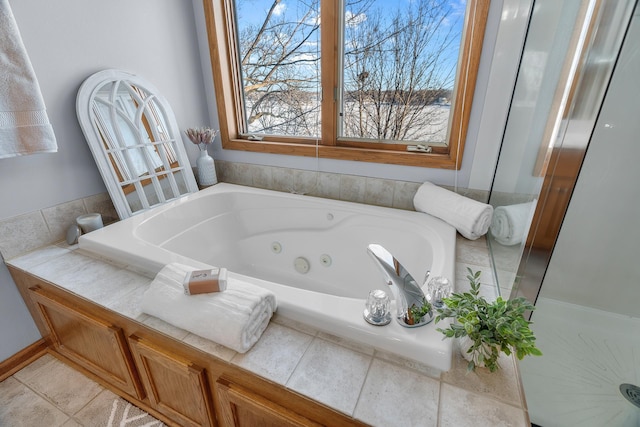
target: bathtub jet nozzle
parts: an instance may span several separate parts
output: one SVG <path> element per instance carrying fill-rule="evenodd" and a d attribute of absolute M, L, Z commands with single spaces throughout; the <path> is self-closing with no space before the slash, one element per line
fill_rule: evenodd
<path fill-rule="evenodd" d="M 396 258 L 387 250 L 382 246 L 378 244 L 368 244 L 367 251 L 383 274 L 385 283 L 390 287 L 395 298 L 397 311 L 396 318 L 399 323 L 405 327 L 417 327 L 425 325 L 431 322 L 434 317 L 432 308 L 421 288 L 415 280 Z"/>

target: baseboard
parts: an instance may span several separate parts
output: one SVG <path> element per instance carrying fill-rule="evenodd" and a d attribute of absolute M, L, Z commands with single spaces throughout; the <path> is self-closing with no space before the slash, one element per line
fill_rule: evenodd
<path fill-rule="evenodd" d="M 0 382 L 3 381 L 47 352 L 48 345 L 44 338 L 34 343 L 0 363 Z"/>

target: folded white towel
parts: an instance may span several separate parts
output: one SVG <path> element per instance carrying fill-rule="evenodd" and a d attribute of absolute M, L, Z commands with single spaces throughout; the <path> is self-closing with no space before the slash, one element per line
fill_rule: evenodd
<path fill-rule="evenodd" d="M 55 136 L 46 113 L 45 106 L 35 74 L 27 54 L 8 0 L 0 0 L 0 71 L 0 128 L 0 158 L 4 158 L 42 152 L 57 152 L 57 147 Z"/>
<path fill-rule="evenodd" d="M 505 246 L 509 246 L 521 243 L 527 236 L 532 217 L 536 207 L 536 200 L 530 202 L 512 205 L 496 207 L 490 228 L 491 234 L 497 242 Z"/>
<path fill-rule="evenodd" d="M 158 273 L 143 297 L 142 304 L 142 311 L 195 334 L 228 347 L 240 353 L 245 353 L 256 343 L 266 328 L 276 308 L 275 295 L 270 291 L 242 280 L 229 277 L 226 290 L 222 292 L 188 296 L 184 293 L 183 280 L 187 273 L 196 269 L 177 263 L 172 263 L 167 265 Z"/>
<path fill-rule="evenodd" d="M 437 186 L 429 182 L 426 182 L 420 186 L 413 199 L 415 209 L 420 212 L 424 212 L 443 220 L 456 228 L 459 233 L 466 238 L 472 240 L 476 240 L 487 232 L 490 224 L 493 211 L 493 206 L 482 203 Z"/>

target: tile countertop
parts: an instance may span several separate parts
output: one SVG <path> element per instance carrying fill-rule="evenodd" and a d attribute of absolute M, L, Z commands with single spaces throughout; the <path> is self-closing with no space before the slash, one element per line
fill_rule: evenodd
<path fill-rule="evenodd" d="M 140 311 L 142 296 L 152 279 L 130 270 L 123 265 L 115 265 L 92 257 L 65 243 L 59 243 L 13 259 L 7 263 L 31 273 L 116 312 L 140 322 L 187 344 L 209 353 L 374 426 L 492 426 L 530 426 L 516 360 L 503 355 L 500 360 L 501 370 L 492 374 L 484 368 L 467 374 L 466 363 L 455 350 L 452 370 L 440 372 L 423 365 L 356 344 L 275 315 L 259 341 L 249 352 L 242 354 L 173 326 Z M 481 270 L 482 294 L 488 298 L 496 298 L 486 240 L 468 241 L 458 235 L 456 255 L 456 291 L 469 290 L 465 269 Z"/>

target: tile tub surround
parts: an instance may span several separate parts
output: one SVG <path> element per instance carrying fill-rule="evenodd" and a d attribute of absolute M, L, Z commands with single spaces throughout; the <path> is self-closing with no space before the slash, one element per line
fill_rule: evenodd
<path fill-rule="evenodd" d="M 474 373 L 466 373 L 466 364 L 456 350 L 452 370 L 442 373 L 411 361 L 401 360 L 394 356 L 320 332 L 306 325 L 293 322 L 276 315 L 259 341 L 248 353 L 240 354 L 142 313 L 139 308 L 142 296 L 152 279 L 128 270 L 125 265 L 113 265 L 87 255 L 63 242 L 8 261 L 11 265 L 29 272 L 105 307 L 155 329 L 175 339 L 293 390 L 364 422 L 376 426 L 410 425 L 431 426 L 530 426 L 515 358 L 505 356 L 500 360 L 503 370 L 493 374 L 481 369 Z M 490 298 L 495 296 L 486 243 L 482 241 L 471 242 L 459 237 L 456 264 L 458 279 L 455 283 L 458 291 L 469 287 L 461 273 L 467 266 L 482 271 L 482 292 Z"/>
<path fill-rule="evenodd" d="M 105 224 L 115 221 L 118 217 L 110 198 L 106 192 L 88 197 L 67 202 L 51 207 L 5 219 L 0 219 L 0 254 L 6 259 L 10 259 L 20 255 L 65 239 L 68 228 L 75 223 L 77 217 L 84 214 L 96 212 L 101 214 Z"/>
<path fill-rule="evenodd" d="M 408 210 L 413 210 L 413 198 L 421 183 L 335 173 L 267 166 L 263 165 L 216 160 L 216 167 L 219 182 L 223 182 L 279 191 L 295 193 L 340 200 Z M 458 193 L 467 197 L 486 203 L 489 195 L 487 191 L 467 189 L 458 189 Z M 452 187 L 442 186 L 453 191 Z"/>

